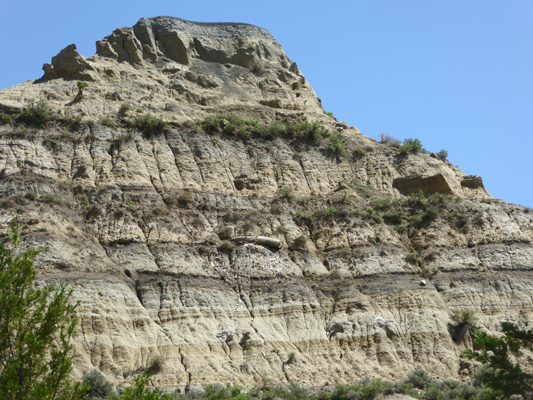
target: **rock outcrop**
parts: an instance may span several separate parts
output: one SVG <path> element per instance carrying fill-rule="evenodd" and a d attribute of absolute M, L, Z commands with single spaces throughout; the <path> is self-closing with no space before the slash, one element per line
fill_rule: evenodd
<path fill-rule="evenodd" d="M 52 106 L 67 115 L 80 115 L 92 119 L 110 118 L 115 116 L 121 104 L 127 102 L 152 113 L 156 113 L 168 121 L 182 122 L 216 113 L 235 111 L 252 119 L 276 119 L 278 114 L 293 113 L 322 116 L 320 101 L 294 62 L 290 61 L 281 47 L 266 30 L 248 24 L 214 24 L 190 22 L 176 18 L 160 17 L 140 20 L 135 26 L 117 29 L 109 36 L 97 42 L 97 53 L 89 58 L 79 54 L 74 44 L 68 46 L 52 59 L 52 63 L 43 65 L 44 74 L 36 86 L 31 82 L 3 90 L 1 105 L 16 102 L 21 107 L 34 98 L 44 99 Z M 74 102 L 77 90 L 75 80 L 87 81 L 89 85 L 83 102 Z"/>
<path fill-rule="evenodd" d="M 463 350 L 472 343 L 457 333 L 450 316 L 453 309 L 475 311 L 480 329 L 494 333 L 503 319 L 530 328 L 533 321 L 533 211 L 490 197 L 479 177 L 466 176 L 457 167 L 424 154 L 399 155 L 393 148 L 363 136 L 358 130 L 324 115 L 319 100 L 301 73 L 266 30 L 245 24 L 204 24 L 165 17 L 140 20 L 134 27 L 118 29 L 97 43 L 97 54 L 86 59 L 71 44 L 52 59 L 41 79 L 1 91 L 0 162 L 0 197 L 4 227 L 17 209 L 26 225 L 23 233 L 29 245 L 49 249 L 38 257 L 38 266 L 41 282 L 69 281 L 78 301 L 79 334 L 75 340 L 75 375 L 97 368 L 118 385 L 129 382 L 133 374 L 159 359 L 163 370 L 153 378 L 156 386 L 188 388 L 204 384 L 229 381 L 249 387 L 267 380 L 317 385 L 366 377 L 400 378 L 417 367 L 440 377 L 469 377 L 473 366 L 461 363 Z M 279 133 L 236 135 L 224 125 L 194 124 L 206 116 L 230 111 L 267 128 L 275 119 L 281 125 L 316 119 L 332 134 L 328 137 L 292 136 Z M 48 118 L 24 124 L 20 112 L 39 101 Z M 141 116 L 169 121 L 154 128 L 135 123 Z M 82 100 L 76 100 L 76 79 L 89 82 Z"/>

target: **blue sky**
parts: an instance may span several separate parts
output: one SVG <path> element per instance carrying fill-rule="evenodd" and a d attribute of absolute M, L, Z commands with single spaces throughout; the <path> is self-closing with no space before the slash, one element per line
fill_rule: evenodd
<path fill-rule="evenodd" d="M 246 22 L 268 29 L 284 48 L 289 58 L 296 62 L 321 99 L 326 109 L 376 140 L 381 132 L 400 139 L 418 137 L 429 151 L 448 150 L 450 160 L 467 173 L 482 176 L 490 194 L 509 202 L 533 208 L 533 0 L 452 0 L 442 1 L 420 0 L 317 1 L 309 0 L 271 0 L 267 2 L 219 0 L 171 1 L 150 1 L 94 0 L 90 2 L 54 1 L 15 1 L 5 0 L 2 9 L 3 18 L 0 27 L 0 89 L 41 77 L 41 66 L 68 44 L 75 43 L 82 55 L 89 56 L 95 54 L 95 42 L 119 27 L 134 25 L 139 18 L 165 15 L 205 22 Z"/>

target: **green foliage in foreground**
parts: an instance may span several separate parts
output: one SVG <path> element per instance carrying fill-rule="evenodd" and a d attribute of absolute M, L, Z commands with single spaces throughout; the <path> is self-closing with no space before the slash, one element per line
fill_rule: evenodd
<path fill-rule="evenodd" d="M 144 373 L 134 378 L 134 385 L 125 389 L 120 395 L 112 395 L 107 399 L 116 400 L 170 400 L 176 398 L 173 394 L 166 394 L 158 389 L 151 389 L 148 387 L 150 380 L 150 376 L 148 373 Z"/>
<path fill-rule="evenodd" d="M 478 331 L 474 331 L 474 348 L 479 348 L 480 350 L 470 350 L 465 352 L 466 356 L 484 364 L 484 368 L 480 369 L 475 376 L 476 381 L 492 389 L 494 393 L 507 398 L 514 394 L 518 394 L 523 395 L 527 393 L 533 393 L 533 374 L 523 371 L 516 359 L 520 357 L 520 353 L 523 348 L 533 352 L 533 330 L 526 331 L 520 330 L 513 324 L 506 322 L 502 322 L 501 325 L 504 336 L 499 338 L 492 337 L 483 332 Z"/>
<path fill-rule="evenodd" d="M 36 272 L 33 265 L 33 259 L 39 254 L 39 250 L 31 249 L 23 250 L 22 241 L 19 235 L 19 227 L 16 219 L 11 224 L 6 243 L 0 243 L 0 392 L 4 400 L 38 399 L 42 400 L 57 399 L 80 399 L 84 397 L 84 388 L 80 385 L 71 385 L 69 377 L 72 366 L 70 352 L 72 348 L 70 341 L 74 333 L 76 320 L 73 316 L 76 306 L 69 303 L 71 292 L 64 286 L 57 288 L 50 286 L 42 288 L 35 288 Z"/>

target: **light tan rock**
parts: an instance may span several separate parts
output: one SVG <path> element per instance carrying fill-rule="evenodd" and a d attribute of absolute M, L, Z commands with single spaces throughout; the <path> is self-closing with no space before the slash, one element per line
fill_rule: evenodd
<path fill-rule="evenodd" d="M 203 384 L 232 382 L 248 387 L 264 382 L 347 383 L 363 377 L 399 379 L 419 367 L 441 378 L 462 376 L 463 352 L 472 342 L 457 338 L 450 316 L 453 309 L 475 311 L 480 329 L 496 334 L 501 320 L 512 320 L 522 327 L 532 326 L 533 290 L 533 211 L 491 198 L 477 178 L 468 177 L 457 167 L 420 153 L 399 158 L 393 150 L 323 116 L 320 103 L 296 66 L 264 29 L 242 24 L 199 24 L 171 18 L 143 19 L 132 28 L 120 28 L 97 43 L 97 55 L 85 59 L 71 46 L 56 56 L 40 82 L 29 82 L 0 92 L 0 104 L 4 112 L 16 113 L 31 99 L 44 99 L 60 115 L 85 117 L 81 129 L 69 131 L 57 121 L 42 128 L 7 124 L 0 126 L 0 169 L 1 226 L 5 227 L 17 209 L 26 225 L 23 234 L 30 246 L 49 248 L 37 258 L 40 283 L 67 281 L 74 287 L 74 300 L 79 300 L 74 372 L 77 378 L 96 367 L 119 386 L 132 381 L 129 372 L 144 368 L 161 359 L 163 371 L 154 377 L 154 384 L 168 388 L 196 388 Z M 285 138 L 255 138 L 245 141 L 193 127 L 193 120 L 228 110 L 266 125 L 274 119 L 293 121 L 321 119 L 329 129 L 341 131 L 347 142 L 346 154 L 332 155 L 326 142 L 313 143 Z M 174 124 L 151 136 L 120 124 L 119 108 L 125 101 L 135 108 L 125 111 L 133 119 L 139 107 Z M 449 194 L 433 198 L 435 213 L 423 221 L 424 209 L 417 209 L 407 201 L 409 193 L 420 191 Z M 72 102 L 77 92 L 74 80 L 90 80 L 82 101 Z M 350 151 L 358 146 L 367 150 L 364 156 L 353 157 Z M 284 187 L 289 187 L 291 196 L 279 196 Z M 232 243 L 232 237 L 249 238 Z M 377 199 L 391 204 L 380 207 Z"/>

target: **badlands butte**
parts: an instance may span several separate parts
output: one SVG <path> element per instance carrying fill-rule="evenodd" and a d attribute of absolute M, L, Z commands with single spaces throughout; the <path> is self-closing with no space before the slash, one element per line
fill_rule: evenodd
<path fill-rule="evenodd" d="M 397 381 L 418 367 L 439 378 L 468 379 L 476 366 L 461 354 L 472 345 L 467 326 L 450 318 L 454 310 L 475 312 L 477 328 L 496 335 L 503 320 L 531 330 L 533 322 L 533 211 L 489 196 L 480 177 L 470 176 L 434 154 L 422 151 L 399 151 L 394 141 L 378 142 L 327 115 L 305 76 L 266 30 L 248 24 L 198 23 L 167 17 L 142 19 L 133 27 L 120 28 L 96 43 L 96 55 L 84 58 L 71 44 L 43 66 L 44 77 L 0 91 L 0 190 L 3 228 L 18 211 L 27 245 L 48 249 L 39 255 L 36 264 L 41 284 L 68 282 L 74 290 L 72 300 L 79 301 L 77 335 L 74 341 L 74 373 L 77 378 L 96 368 L 115 384 L 128 383 L 135 372 L 157 363 L 162 368 L 152 381 L 161 388 L 190 388 L 209 383 L 231 382 L 247 387 L 267 382 L 297 382 L 310 387 L 374 376 Z"/>

